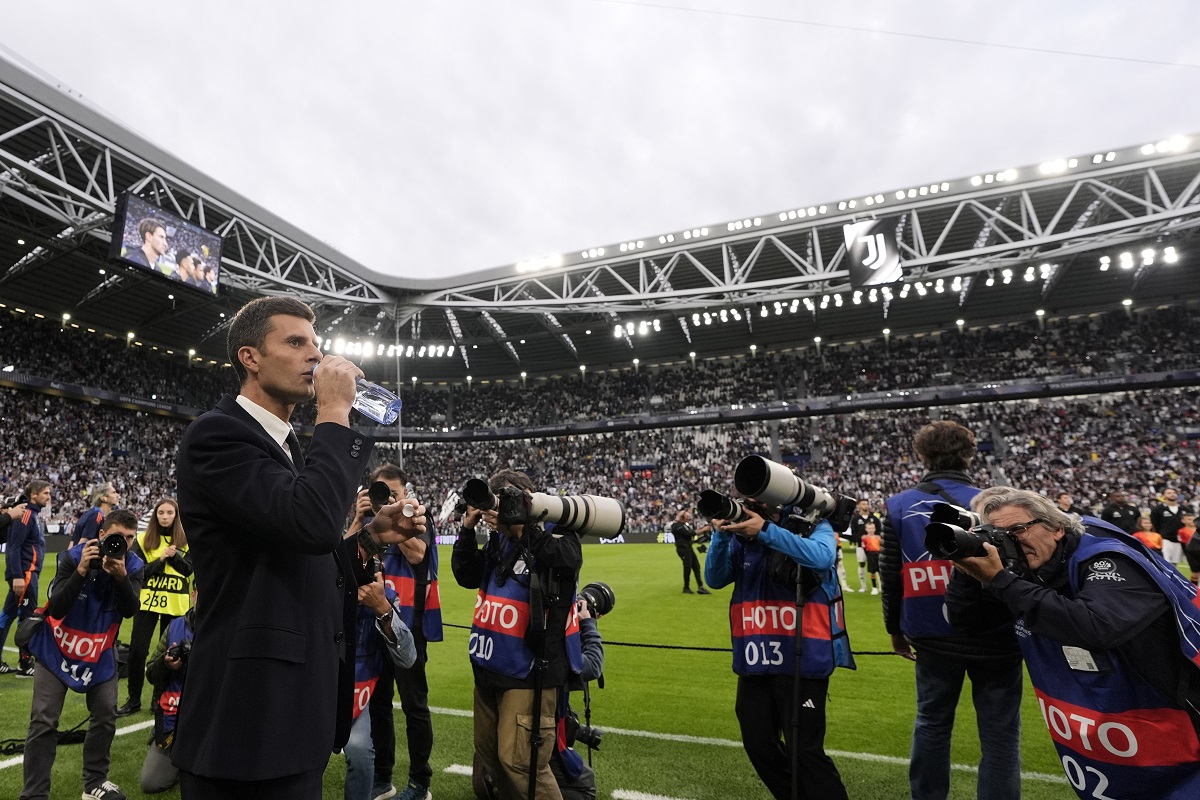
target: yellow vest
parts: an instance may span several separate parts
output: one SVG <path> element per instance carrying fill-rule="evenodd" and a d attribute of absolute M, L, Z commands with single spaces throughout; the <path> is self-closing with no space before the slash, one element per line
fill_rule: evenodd
<path fill-rule="evenodd" d="M 182 575 L 171 565 L 170 561 L 165 561 L 163 571 L 146 579 L 140 594 L 140 610 L 175 616 L 183 616 L 190 607 L 190 578 Z M 159 546 L 152 551 L 147 549 L 145 543 L 145 531 L 138 536 L 138 542 L 144 554 L 147 565 L 156 561 L 170 544 L 167 539 L 160 537 Z M 186 554 L 188 548 L 184 547 L 179 551 Z"/>

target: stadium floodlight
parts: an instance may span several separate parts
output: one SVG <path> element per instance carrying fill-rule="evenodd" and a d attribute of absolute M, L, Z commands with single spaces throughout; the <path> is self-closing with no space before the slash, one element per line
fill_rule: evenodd
<path fill-rule="evenodd" d="M 1142 261 L 1143 265 L 1151 265 L 1154 263 L 1155 253 L 1155 249 L 1147 248 L 1141 252 Z"/>
<path fill-rule="evenodd" d="M 473 376 L 469 374 L 467 375 L 466 376 L 466 380 L 468 384 L 472 383 L 473 381 Z"/>
<path fill-rule="evenodd" d="M 580 369 L 581 373 L 586 371 L 587 368 L 585 364 L 580 364 L 579 367 L 579 371 Z"/>
<path fill-rule="evenodd" d="M 689 357 L 694 359 L 696 356 L 696 352 L 694 351 L 690 351 L 689 353 Z"/>
<path fill-rule="evenodd" d="M 414 386 L 414 388 L 417 383 L 418 379 L 418 377 L 414 375 L 412 376 L 411 377 L 411 381 Z"/>
<path fill-rule="evenodd" d="M 757 345 L 755 344 L 751 344 L 750 343 L 749 348 L 752 352 L 757 350 Z"/>
<path fill-rule="evenodd" d="M 131 340 L 135 337 L 135 333 L 133 332 L 128 332 L 127 335 L 127 340 Z"/>
<path fill-rule="evenodd" d="M 1122 305 L 1126 307 L 1130 307 L 1132 304 L 1132 299 L 1128 298 L 1122 300 Z"/>
<path fill-rule="evenodd" d="M 958 318 L 955 323 L 957 327 L 962 328 L 965 324 L 965 320 L 961 318 Z"/>
<path fill-rule="evenodd" d="M 1034 314 L 1038 317 L 1044 317 L 1046 313 L 1044 309 L 1037 309 Z"/>
<path fill-rule="evenodd" d="M 889 336 L 891 333 L 891 328 L 884 328 L 883 330 L 882 328 L 882 332 L 885 336 Z"/>
<path fill-rule="evenodd" d="M 524 379 L 528 376 L 526 371 L 522 371 L 520 374 L 520 378 Z M 468 375 L 468 380 L 470 379 Z"/>
<path fill-rule="evenodd" d="M 405 357 L 412 357 L 414 353 L 414 347 L 411 345 L 409 345 L 406 350 Z"/>
<path fill-rule="evenodd" d="M 1179 257 L 1175 248 L 1172 246 L 1164 249 L 1163 254 L 1163 259 L 1164 263 L 1171 264 L 1178 263 Z"/>
<path fill-rule="evenodd" d="M 640 363 L 640 359 L 635 357 L 632 361 L 633 364 L 636 368 Z"/>
<path fill-rule="evenodd" d="M 820 336 L 815 336 L 813 340 L 815 344 L 820 344 L 822 341 L 822 337 Z"/>
<path fill-rule="evenodd" d="M 1120 268 L 1127 270 L 1133 268 L 1133 254 L 1127 251 L 1120 254 L 1119 259 Z"/>
<path fill-rule="evenodd" d="M 69 313 L 65 312 L 62 314 L 62 318 L 64 322 L 68 321 L 71 319 L 71 315 Z"/>

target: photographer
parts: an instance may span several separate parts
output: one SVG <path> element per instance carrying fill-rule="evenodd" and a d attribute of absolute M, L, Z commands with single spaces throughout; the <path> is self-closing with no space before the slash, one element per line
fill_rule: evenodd
<path fill-rule="evenodd" d="M 116 510 L 104 518 L 100 538 L 81 542 L 60 556 L 56 575 L 49 589 L 44 622 L 38 625 L 27 646 L 36 660 L 31 717 L 24 752 L 24 786 L 20 795 L 23 800 L 45 800 L 50 797 L 51 775 L 58 739 L 58 726 L 67 690 L 86 694 L 90 720 L 83 746 L 83 800 L 124 800 L 125 794 L 107 778 L 110 764 L 110 747 L 115 732 L 117 685 L 116 661 L 112 652 L 116 631 L 122 619 L 132 617 L 137 608 L 137 596 L 141 586 L 143 561 L 128 549 L 136 534 L 137 519 L 130 511 Z"/>
<path fill-rule="evenodd" d="M 359 603 L 356 620 L 355 690 L 352 713 L 353 721 L 348 740 L 343 749 L 346 762 L 344 800 L 371 800 L 374 796 L 373 790 L 375 753 L 372 739 L 371 698 L 379 682 L 384 663 L 384 650 L 397 669 L 403 670 L 412 666 L 417 657 L 413 637 L 395 605 L 395 596 L 385 584 L 382 572 L 376 572 L 373 579 L 368 582 L 365 574 L 359 571 L 357 595 Z"/>
<path fill-rule="evenodd" d="M 841 610 L 842 595 L 835 569 L 839 541 L 829 522 L 821 520 L 807 537 L 798 535 L 746 507 L 743 522 L 716 521 L 704 572 L 710 586 L 716 589 L 734 583 L 730 611 L 734 672 L 739 676 L 735 708 L 745 750 L 761 780 L 777 800 L 791 799 L 793 774 L 789 748 L 795 748 L 799 797 L 824 800 L 848 797 L 835 764 L 824 751 L 825 707 L 829 678 L 835 667 L 855 668 Z M 797 606 L 797 581 L 804 575 L 804 604 L 818 613 L 801 613 Z M 800 617 L 803 644 L 799 665 L 796 661 L 796 617 Z"/>
<path fill-rule="evenodd" d="M 488 480 L 490 491 L 501 496 L 498 509 L 483 511 L 469 506 L 452 553 L 452 572 L 460 586 L 479 589 L 469 646 L 475 681 L 474 724 L 475 751 L 504 799 L 520 800 L 534 784 L 537 798 L 559 800 L 562 796 L 548 764 L 556 735 L 554 722 L 558 693 L 570 674 L 582 671 L 582 658 L 575 604 L 575 589 L 583 554 L 577 535 L 546 533 L 539 523 L 527 522 L 528 496 L 536 488 L 524 473 L 503 469 Z M 481 518 L 494 530 L 486 545 L 479 549 L 474 530 Z M 530 719 L 537 713 L 537 731 L 532 731 L 517 721 Z M 524 755 L 536 747 L 536 775 L 530 775 L 531 757 Z"/>
<path fill-rule="evenodd" d="M 156 700 L 154 707 L 154 733 L 139 778 L 142 793 L 151 794 L 165 791 L 179 783 L 179 770 L 170 761 L 181 694 L 186 676 L 187 661 L 194 636 L 194 627 L 196 591 L 193 587 L 191 594 L 191 606 L 183 616 L 172 619 L 160 638 L 155 651 L 146 664 L 146 679 L 155 688 Z"/>
<path fill-rule="evenodd" d="M 951 561 L 932 557 L 925 545 L 926 525 L 935 506 L 944 503 L 966 507 L 979 492 L 967 472 L 978 448 L 972 431 L 948 419 L 924 426 L 913 439 L 913 449 L 927 472 L 918 485 L 887 498 L 880 561 L 884 621 L 896 653 L 915 662 L 916 707 L 909 772 L 910 789 L 913 800 L 945 800 L 949 794 L 952 732 L 965 677 L 970 679 L 981 750 L 976 792 L 981 800 L 1011 800 L 1020 796 L 1020 707 L 1023 682 L 1019 648 L 1006 609 L 995 603 L 989 625 L 966 634 L 954 631 L 945 617 L 945 593 L 950 580 Z"/>
<path fill-rule="evenodd" d="M 396 733 L 392 700 L 398 694 L 404 718 L 408 756 L 408 784 L 399 792 L 398 800 L 429 800 L 433 772 L 429 760 L 432 752 L 434 731 L 430 714 L 426 669 L 429 641 L 441 641 L 443 637 L 438 579 L 438 555 L 433 528 L 431 523 L 426 531 L 399 544 L 391 544 L 380 556 L 385 583 L 396 595 L 396 607 L 400 617 L 411 631 L 417 654 L 415 662 L 408 668 L 395 669 L 391 660 L 383 660 L 381 673 L 370 702 L 371 733 L 375 751 L 373 798 L 395 791 L 392 779 L 395 762 Z M 384 463 L 372 472 L 367 484 L 386 483 L 393 501 L 407 499 L 411 476 L 395 464 Z M 350 532 L 369 524 L 374 514 L 369 490 L 360 491 Z"/>
<path fill-rule="evenodd" d="M 982 519 L 1016 542 L 1024 562 L 1005 568 L 994 544 L 983 543 L 984 556 L 955 560 L 955 575 L 948 598 L 952 623 L 968 629 L 974 625 L 981 606 L 969 600 L 973 584 L 1003 602 L 1015 617 L 1020 643 L 1041 708 L 1070 783 L 1080 797 L 1147 797 L 1179 799 L 1200 797 L 1200 670 L 1197 666 L 1200 618 L 1195 589 L 1181 575 L 1113 525 L 1087 516 L 1080 521 L 1035 492 L 997 489 L 980 508 Z"/>

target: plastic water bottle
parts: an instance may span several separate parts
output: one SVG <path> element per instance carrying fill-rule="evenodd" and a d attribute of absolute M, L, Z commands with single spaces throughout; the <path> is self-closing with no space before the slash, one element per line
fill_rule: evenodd
<path fill-rule="evenodd" d="M 402 402 L 400 398 L 388 390 L 376 384 L 369 382 L 362 378 L 356 378 L 356 395 L 351 407 L 382 426 L 390 426 L 396 423 L 402 407 Z M 313 370 L 315 375 L 316 365 Z"/>
<path fill-rule="evenodd" d="M 378 385 L 359 378 L 356 382 L 356 395 L 352 407 L 361 413 L 383 426 L 390 426 L 396 423 L 401 411 L 402 405 L 401 399 L 388 390 Z"/>

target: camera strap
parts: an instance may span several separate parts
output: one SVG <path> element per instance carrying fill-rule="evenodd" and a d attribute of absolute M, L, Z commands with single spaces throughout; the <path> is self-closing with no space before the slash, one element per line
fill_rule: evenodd
<path fill-rule="evenodd" d="M 939 496 L 948 503 L 955 506 L 959 506 L 960 502 L 949 494 L 944 488 L 935 482 L 931 481 L 918 484 L 915 488 L 927 494 L 935 495 Z"/>

